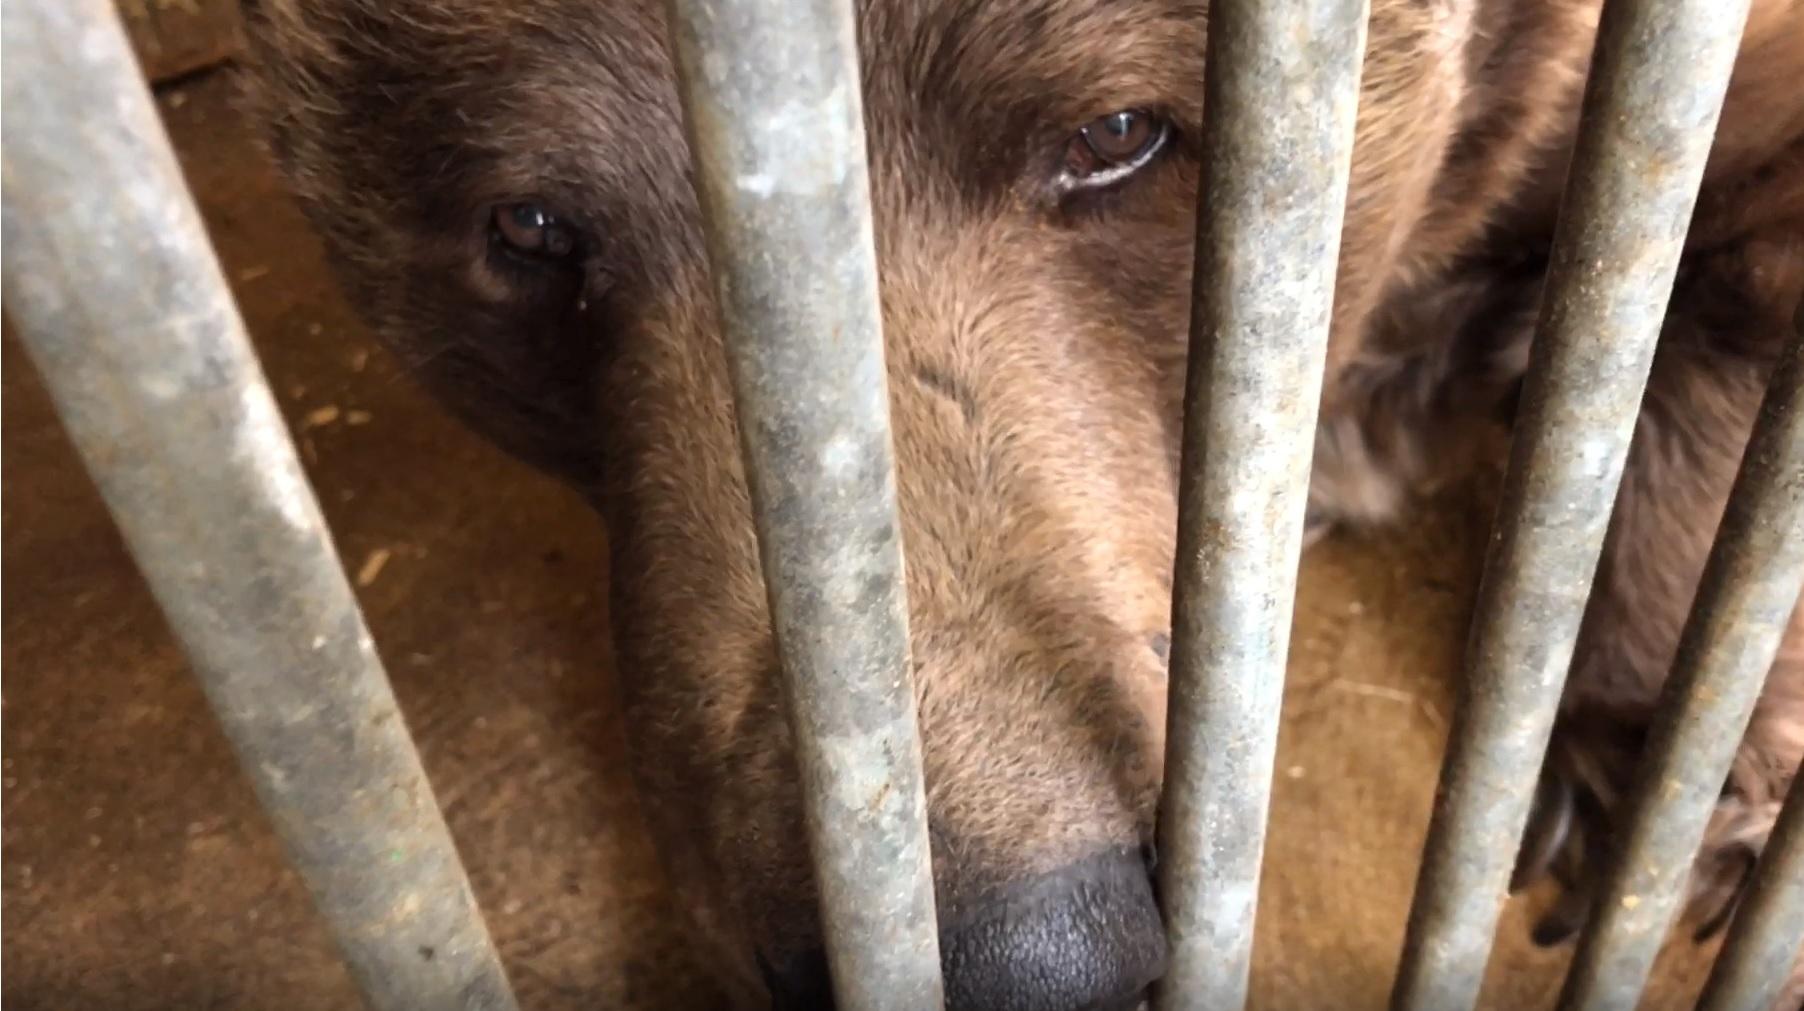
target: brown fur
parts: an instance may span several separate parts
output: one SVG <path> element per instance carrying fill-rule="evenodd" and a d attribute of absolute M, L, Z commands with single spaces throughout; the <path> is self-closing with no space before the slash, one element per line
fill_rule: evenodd
<path fill-rule="evenodd" d="M 1146 844 L 1158 788 L 1178 440 L 1206 5 L 1198 0 L 867 1 L 859 13 L 865 96 L 936 879 L 943 919 L 954 929 L 1012 886 L 1100 851 Z M 615 640 L 641 786 L 679 887 L 726 974 L 758 994 L 758 961 L 789 958 L 819 940 L 747 499 L 661 15 L 655 1 L 262 0 L 250 16 L 263 116 L 276 153 L 371 321 L 453 409 L 513 452 L 561 474 L 593 499 L 610 526 Z M 1525 362 L 1536 288 L 1596 21 L 1598 0 L 1375 0 L 1311 508 L 1318 524 L 1386 522 L 1476 439 L 1491 440 Z M 1568 714 L 1635 731 L 1646 724 L 1769 364 L 1804 284 L 1804 90 L 1804 4 L 1757 0 L 1574 672 Z M 1794 634 L 1742 752 L 1706 855 L 1757 845 L 1804 747 L 1804 637 Z M 1170 152 L 1117 191 L 1069 199 L 1046 185 L 1069 135 L 1093 117 L 1134 105 L 1163 111 L 1178 129 Z M 524 281 L 497 271 L 486 256 L 486 208 L 525 197 L 554 203 L 589 236 L 580 266 Z M 1552 772 L 1565 754 L 1593 754 L 1596 737 L 1562 731 Z"/>

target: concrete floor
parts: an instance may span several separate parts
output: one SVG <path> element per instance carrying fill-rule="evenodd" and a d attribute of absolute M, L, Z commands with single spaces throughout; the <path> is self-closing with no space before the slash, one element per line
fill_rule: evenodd
<path fill-rule="evenodd" d="M 688 955 L 623 768 L 621 729 L 605 652 L 602 531 L 592 514 L 561 489 L 478 442 L 423 399 L 348 313 L 323 269 L 319 250 L 232 110 L 230 73 L 221 70 L 164 93 L 163 110 L 350 572 L 362 575 L 361 601 L 511 974 L 529 1009 L 716 1007 L 706 970 Z M 13 1011 L 354 1007 L 354 993 L 187 672 L 184 661 L 56 423 L 30 364 L 10 337 L 4 342 L 4 702 L 3 1001 Z M 1476 490 L 1436 504 L 1423 524 L 1386 539 L 1330 538 L 1305 558 L 1258 933 L 1253 1006 L 1274 1011 L 1382 1008 L 1395 963 L 1446 729 L 1485 515 Z M 1519 1009 L 1549 1006 L 1569 952 L 1536 950 L 1525 942 L 1533 898 L 1510 905 L 1488 977 L 1486 1007 Z M 1709 952 L 1681 944 L 1668 951 L 1644 1008 L 1688 1007 Z"/>

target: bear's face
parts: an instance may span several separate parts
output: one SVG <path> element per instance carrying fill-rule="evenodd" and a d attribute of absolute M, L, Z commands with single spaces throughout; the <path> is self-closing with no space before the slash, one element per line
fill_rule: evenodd
<path fill-rule="evenodd" d="M 1177 467 L 1201 121 L 1205 4 L 1184 0 L 868 0 L 858 12 L 871 180 L 936 886 L 947 935 L 992 915 L 998 898 L 1107 854 L 1130 853 L 1137 877 L 1109 913 L 1145 954 L 1122 972 L 1144 986 L 1161 961 L 1158 919 L 1137 860 L 1149 842 L 1161 767 Z M 677 884 L 726 974 L 756 984 L 812 961 L 821 936 L 731 399 L 661 7 L 651 0 L 262 0 L 250 13 L 260 110 L 277 156 L 368 320 L 446 404 L 503 446 L 581 487 L 603 513 L 611 536 L 611 621 L 639 783 Z M 1460 101 L 1466 1 L 1377 0 L 1365 89 L 1381 116 L 1364 115 L 1346 234 L 1337 344 L 1351 339 L 1423 201 Z"/>

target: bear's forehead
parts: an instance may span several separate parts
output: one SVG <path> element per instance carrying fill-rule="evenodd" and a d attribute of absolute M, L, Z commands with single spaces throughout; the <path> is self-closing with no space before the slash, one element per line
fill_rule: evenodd
<path fill-rule="evenodd" d="M 284 68 L 275 137 L 332 229 L 370 261 L 392 254 L 372 243 L 439 230 L 455 241 L 493 203 L 532 198 L 584 215 L 586 224 L 617 239 L 616 248 L 636 251 L 633 269 L 655 274 L 694 256 L 696 235 L 688 150 L 660 0 L 264 0 L 290 21 L 275 43 Z M 1098 116 L 1133 107 L 1152 108 L 1177 122 L 1180 144 L 1200 120 L 1205 6 L 1191 0 L 864 0 L 856 8 L 868 144 L 876 199 L 918 201 L 923 206 L 1005 206 L 1016 180 L 1031 180 L 1038 159 L 1052 172 L 1074 132 Z"/>
<path fill-rule="evenodd" d="M 934 149 L 1030 140 L 1026 132 L 1069 129 L 1120 107 L 1158 103 L 1181 121 L 1192 118 L 1200 99 L 1204 4 L 1177 0 L 862 0 L 855 4 L 869 133 L 877 144 L 933 142 Z M 364 64 L 351 74 L 374 102 L 413 90 L 444 106 L 451 120 L 439 125 L 505 132 L 516 121 L 542 133 L 546 122 L 561 124 L 576 143 L 609 142 L 624 147 L 668 143 L 670 131 L 679 129 L 662 0 L 397 0 L 339 0 L 339 7 L 358 14 L 334 19 L 348 37 L 336 56 Z M 467 106 L 485 106 L 478 115 L 455 115 Z"/>

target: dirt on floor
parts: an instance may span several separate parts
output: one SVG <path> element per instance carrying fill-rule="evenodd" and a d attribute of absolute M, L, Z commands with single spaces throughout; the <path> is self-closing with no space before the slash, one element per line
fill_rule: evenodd
<path fill-rule="evenodd" d="M 715 1007 L 707 967 L 690 954 L 625 772 L 621 723 L 606 650 L 603 530 L 571 494 L 478 441 L 428 403 L 347 312 L 311 236 L 232 108 L 232 73 L 223 69 L 163 91 L 162 108 L 366 613 L 510 973 L 527 1009 Z M 355 994 L 128 555 L 58 426 L 30 364 L 9 334 L 4 344 L 3 640 L 3 1004 L 11 1011 L 354 1008 Z M 1275 1011 L 1383 1008 L 1397 956 L 1445 736 L 1486 519 L 1482 493 L 1470 489 L 1431 506 L 1422 522 L 1385 538 L 1333 537 L 1309 552 L 1303 567 L 1257 935 L 1253 1007 Z M 1485 1006 L 1511 1010 L 1550 1006 L 1569 953 L 1528 944 L 1533 896 L 1510 905 L 1488 976 Z M 1644 1008 L 1688 1007 L 1712 950 L 1670 946 Z"/>

